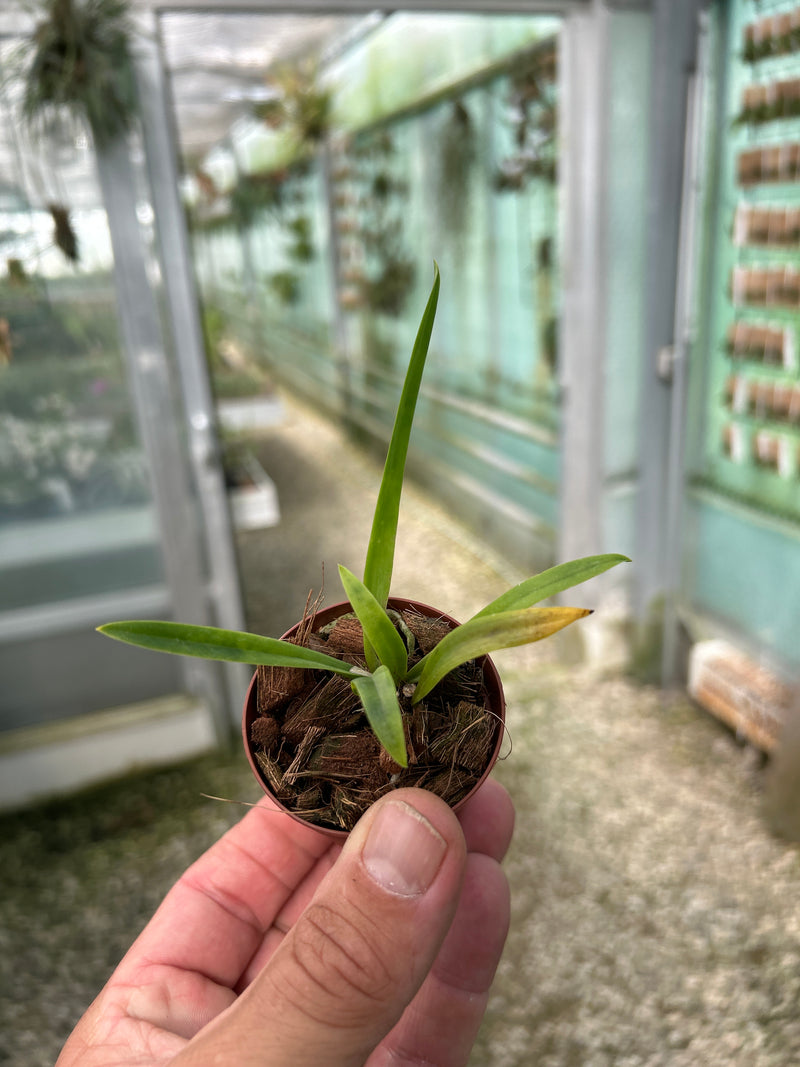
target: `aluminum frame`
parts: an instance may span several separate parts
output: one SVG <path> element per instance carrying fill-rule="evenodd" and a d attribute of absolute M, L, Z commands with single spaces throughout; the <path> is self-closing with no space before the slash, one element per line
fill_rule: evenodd
<path fill-rule="evenodd" d="M 128 366 L 134 411 L 152 479 L 153 495 L 167 582 L 175 615 L 188 621 L 207 622 L 209 618 L 204 576 L 205 569 L 189 485 L 189 474 L 181 444 L 168 361 L 164 345 L 156 296 L 148 271 L 148 263 L 136 210 L 138 196 L 128 140 L 121 136 L 96 153 L 98 176 L 111 234 L 118 312 L 123 342 L 123 356 Z M 203 698 L 208 706 L 220 741 L 230 732 L 218 665 L 189 659 L 182 665 L 190 692 Z"/>
<path fill-rule="evenodd" d="M 244 630 L 244 617 L 232 527 L 216 426 L 216 414 L 207 371 L 198 300 L 184 210 L 180 200 L 177 142 L 168 83 L 164 73 L 163 45 L 156 16 L 152 17 L 149 33 L 139 39 L 134 57 L 142 127 L 168 309 L 185 413 L 190 465 L 202 520 L 202 544 L 209 580 L 207 613 L 214 624 L 232 630 Z M 224 664 L 222 670 L 225 677 L 231 723 L 238 721 L 249 675 L 245 664 Z"/>
<path fill-rule="evenodd" d="M 563 144 L 567 147 L 562 157 L 564 230 L 563 307 L 561 342 L 562 434 L 561 510 L 558 539 L 559 559 L 576 558 L 602 551 L 603 413 L 602 403 L 605 356 L 605 246 L 604 205 L 606 198 L 607 151 L 605 131 L 608 37 L 608 7 L 595 2 L 589 10 L 577 13 L 564 23 L 560 89 Z"/>

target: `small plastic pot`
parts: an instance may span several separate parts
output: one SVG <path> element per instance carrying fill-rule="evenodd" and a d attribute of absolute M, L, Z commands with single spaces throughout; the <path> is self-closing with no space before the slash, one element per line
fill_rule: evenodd
<path fill-rule="evenodd" d="M 257 780 L 265 793 L 269 795 L 278 808 L 294 819 L 335 840 L 344 840 L 350 832 L 321 826 L 306 819 L 300 814 L 290 810 L 276 798 L 267 782 L 255 757 L 251 740 L 251 725 L 259 715 L 257 705 L 257 673 L 253 674 L 245 699 L 242 720 L 243 742 L 248 761 Z M 502 684 L 496 668 L 490 657 L 486 656 L 482 658 L 484 690 L 484 704 L 494 717 L 495 731 L 490 757 L 486 768 L 473 788 L 452 807 L 456 811 L 478 790 L 488 776 L 497 760 L 504 733 L 505 715 L 505 700 Z M 414 600 L 396 597 L 390 597 L 388 607 L 401 612 L 410 609 L 429 618 L 444 619 L 454 628 L 460 624 L 454 619 L 440 610 Z M 351 605 L 347 602 L 341 602 L 320 610 L 315 614 L 314 629 L 320 630 L 339 617 L 352 611 Z M 297 623 L 282 636 L 284 640 L 293 637 L 301 624 Z"/>

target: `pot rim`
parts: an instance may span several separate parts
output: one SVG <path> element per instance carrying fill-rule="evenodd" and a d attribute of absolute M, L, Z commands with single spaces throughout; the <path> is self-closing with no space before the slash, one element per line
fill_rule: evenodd
<path fill-rule="evenodd" d="M 300 814 L 289 809 L 277 799 L 265 779 L 254 755 L 250 734 L 250 726 L 257 717 L 256 694 L 257 671 L 253 672 L 245 697 L 242 718 L 242 734 L 245 752 L 253 774 L 264 792 L 281 811 L 302 824 L 338 842 L 344 841 L 349 835 L 350 831 L 321 826 L 306 819 Z M 497 669 L 489 655 L 480 657 L 483 669 L 483 678 L 486 706 L 496 718 L 495 738 L 491 753 L 485 769 L 475 784 L 464 797 L 451 807 L 456 812 L 477 792 L 493 769 L 498 758 L 505 732 L 505 698 L 502 683 Z M 389 596 L 387 607 L 400 611 L 411 608 L 430 618 L 441 618 L 451 622 L 453 629 L 461 624 L 447 613 L 415 599 Z M 318 628 L 353 610 L 349 601 L 342 601 L 317 610 L 314 614 L 314 627 Z M 285 640 L 292 636 L 300 625 L 297 621 L 280 639 Z"/>

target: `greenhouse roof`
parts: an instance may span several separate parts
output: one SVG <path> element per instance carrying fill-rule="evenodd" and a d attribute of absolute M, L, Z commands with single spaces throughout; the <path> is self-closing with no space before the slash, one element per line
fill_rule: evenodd
<path fill-rule="evenodd" d="M 233 123 L 268 93 L 264 75 L 277 63 L 323 48 L 351 32 L 363 18 L 350 16 L 263 14 L 226 14 L 222 4 L 218 13 L 168 12 L 159 17 L 159 26 L 182 152 L 197 158 L 226 137 Z M 2 89 L 0 124 L 0 173 L 17 192 L 10 202 L 41 207 L 57 193 L 47 175 L 55 167 L 61 174 L 61 181 L 80 202 L 96 201 L 96 189 L 86 173 L 85 140 L 78 132 L 48 138 L 46 145 L 33 144 L 18 120 L 23 87 L 19 78 L 6 75 Z M 13 71 L 15 54 L 37 21 L 19 5 L 19 10 L 0 10 L 0 67 L 6 72 Z M 0 190 L 3 209 L 10 207 L 8 190 Z M 144 0 L 131 5 L 141 9 L 152 6 Z"/>
<path fill-rule="evenodd" d="M 346 37 L 362 19 L 355 17 L 238 14 L 197 14 L 176 12 L 163 15 L 161 21 L 166 65 L 171 81 L 181 144 L 185 154 L 202 154 L 225 137 L 237 118 L 248 113 L 253 103 L 269 98 L 269 90 L 265 83 L 265 74 L 277 64 L 305 54 L 317 52 Z"/>
<path fill-rule="evenodd" d="M 334 0 L 317 0 L 315 14 L 304 2 L 292 8 L 295 13 L 241 10 L 257 5 L 234 0 L 198 7 L 183 1 L 130 0 L 136 29 L 134 40 L 156 39 L 160 45 L 181 156 L 191 172 L 200 164 L 222 165 L 223 172 L 264 168 L 274 153 L 269 130 L 254 118 L 254 106 L 279 95 L 273 77 L 282 64 L 307 56 L 317 57 L 325 70 L 343 78 L 349 89 L 340 95 L 351 129 L 371 124 L 393 107 L 408 106 L 414 95 L 440 91 L 454 73 L 470 73 L 452 46 L 449 19 L 482 22 L 476 15 L 463 12 L 386 15 L 365 6 L 356 14 L 334 14 Z M 33 136 L 20 117 L 25 81 L 15 71 L 15 58 L 38 24 L 26 0 L 13 0 L 0 10 L 0 151 L 0 233 L 17 235 L 3 242 L 0 258 L 35 256 L 41 269 L 42 248 L 49 244 L 51 205 L 64 205 L 97 231 L 102 244 L 102 200 L 97 183 L 91 138 L 79 123 L 61 124 L 43 136 Z M 480 27 L 474 36 L 485 44 L 484 61 L 490 62 L 501 53 L 530 42 L 530 17 L 515 20 L 519 25 L 508 34 Z M 425 23 L 416 28 L 418 46 L 398 65 L 398 44 L 391 31 L 408 18 Z M 369 63 L 360 62 L 358 43 L 367 40 L 374 53 Z M 557 19 L 539 19 L 542 32 Z M 133 166 L 142 164 L 142 152 L 132 154 Z M 505 16 L 493 15 L 488 22 L 505 22 Z M 539 5 L 529 0 L 528 15 Z M 86 219 L 96 212 L 97 226 Z M 374 79 L 377 62 L 381 76 Z"/>

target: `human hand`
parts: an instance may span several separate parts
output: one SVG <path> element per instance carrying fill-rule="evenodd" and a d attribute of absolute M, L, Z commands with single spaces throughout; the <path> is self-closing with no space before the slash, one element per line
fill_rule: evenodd
<path fill-rule="evenodd" d="M 175 885 L 67 1041 L 55 1067 L 212 1067 L 352 1067 L 429 1063 L 441 1067 L 465 1066 L 488 999 L 488 991 L 508 931 L 508 886 L 499 864 L 510 842 L 514 812 L 506 790 L 490 779 L 456 816 L 439 797 L 417 789 L 395 790 L 370 807 L 342 847 L 284 815 L 280 816 L 266 797 L 192 866 Z"/>

